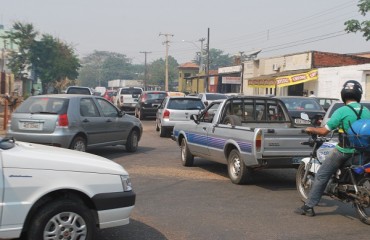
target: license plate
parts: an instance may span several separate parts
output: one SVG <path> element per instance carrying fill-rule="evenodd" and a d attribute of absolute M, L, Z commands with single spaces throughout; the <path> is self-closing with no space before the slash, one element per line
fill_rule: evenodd
<path fill-rule="evenodd" d="M 23 130 L 42 130 L 43 126 L 43 124 L 39 122 L 20 122 L 19 128 Z"/>
<path fill-rule="evenodd" d="M 311 124 L 311 122 L 307 120 L 299 119 L 301 118 L 296 118 L 295 121 L 296 124 Z"/>
<path fill-rule="evenodd" d="M 292 163 L 295 164 L 300 164 L 302 159 L 302 157 L 293 157 L 292 159 Z"/>

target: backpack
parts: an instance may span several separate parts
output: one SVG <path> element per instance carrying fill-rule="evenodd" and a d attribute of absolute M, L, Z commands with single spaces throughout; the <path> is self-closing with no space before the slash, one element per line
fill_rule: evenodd
<path fill-rule="evenodd" d="M 352 123 L 349 123 L 349 130 L 348 128 L 346 133 L 345 131 L 344 138 L 345 146 L 350 147 L 362 152 L 366 152 L 370 151 L 370 119 L 361 119 L 362 109 L 363 111 L 363 107 L 362 105 L 358 114 L 353 107 L 349 105 L 346 105 L 349 107 L 354 111 L 357 117 L 357 120 Z"/>

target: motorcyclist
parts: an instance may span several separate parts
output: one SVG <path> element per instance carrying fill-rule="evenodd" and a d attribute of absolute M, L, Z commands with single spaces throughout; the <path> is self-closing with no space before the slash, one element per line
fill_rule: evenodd
<path fill-rule="evenodd" d="M 350 124 L 358 119 L 355 110 L 359 114 L 361 114 L 361 119 L 370 119 L 370 111 L 365 107 L 361 107 L 360 103 L 363 91 L 360 83 L 354 80 L 349 80 L 345 82 L 341 91 L 341 98 L 345 105 L 339 108 L 334 112 L 329 120 L 324 127 L 314 128 L 316 127 L 308 127 L 304 130 L 310 134 L 315 134 L 323 137 L 333 130 L 338 129 L 339 137 L 339 142 L 334 150 L 328 155 L 315 176 L 314 182 L 311 190 L 309 193 L 308 198 L 302 207 L 296 209 L 294 212 L 301 215 L 311 216 L 315 216 L 314 206 L 318 204 L 323 194 L 328 182 L 331 177 L 341 166 L 344 163 L 356 154 L 356 150 L 348 145 L 345 140 L 344 133 L 346 133 L 350 126 Z"/>

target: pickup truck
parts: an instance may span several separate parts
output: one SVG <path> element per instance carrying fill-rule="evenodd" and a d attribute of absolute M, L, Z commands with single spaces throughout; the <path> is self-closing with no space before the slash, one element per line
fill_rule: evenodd
<path fill-rule="evenodd" d="M 124 87 L 118 89 L 117 94 L 115 98 L 114 103 L 119 109 L 123 110 L 128 113 L 134 114 L 138 101 L 138 99 L 144 90 L 140 87 Z"/>
<path fill-rule="evenodd" d="M 239 96 L 213 102 L 202 112 L 189 116 L 193 121 L 175 125 L 172 137 L 180 147 L 182 165 L 187 166 L 193 166 L 195 156 L 228 165 L 228 175 L 232 182 L 236 184 L 243 184 L 252 182 L 253 178 L 253 170 L 264 168 L 297 168 L 302 158 L 310 155 L 310 147 L 300 143 L 306 141 L 308 137 L 303 128 L 296 127 L 284 103 L 279 99 L 269 97 L 247 96 Z"/>

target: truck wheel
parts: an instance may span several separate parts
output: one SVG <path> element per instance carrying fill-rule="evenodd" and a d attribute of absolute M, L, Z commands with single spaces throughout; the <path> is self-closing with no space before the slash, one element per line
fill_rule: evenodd
<path fill-rule="evenodd" d="M 126 146 L 126 151 L 130 152 L 134 152 L 137 151 L 138 147 L 139 135 L 137 130 L 132 130 L 127 139 Z"/>
<path fill-rule="evenodd" d="M 87 145 L 86 140 L 86 139 L 80 136 L 76 136 L 72 141 L 71 146 L 70 144 L 70 149 L 79 151 L 86 152 Z"/>
<path fill-rule="evenodd" d="M 252 180 L 252 174 L 253 172 L 251 168 L 246 167 L 243 160 L 241 159 L 239 151 L 237 149 L 233 149 L 230 153 L 228 159 L 228 174 L 231 181 L 235 184 L 241 184 L 250 183 Z"/>
<path fill-rule="evenodd" d="M 193 166 L 194 161 L 194 157 L 191 153 L 188 147 L 187 142 L 185 138 L 183 138 L 181 142 L 181 147 L 180 145 L 181 153 L 181 162 L 183 166 L 189 166 L 187 167 Z"/>
<path fill-rule="evenodd" d="M 60 239 L 77 239 L 94 240 L 96 229 L 94 217 L 90 209 L 89 209 L 80 202 L 69 199 L 61 199 L 47 204 L 37 211 L 32 220 L 28 229 L 28 240 L 35 240 Z"/>
<path fill-rule="evenodd" d="M 228 125 L 237 126 L 241 126 L 242 124 L 242 123 L 239 117 L 235 115 L 227 115 L 224 120 L 223 123 Z"/>

